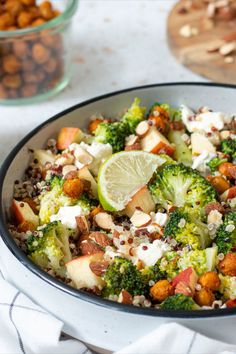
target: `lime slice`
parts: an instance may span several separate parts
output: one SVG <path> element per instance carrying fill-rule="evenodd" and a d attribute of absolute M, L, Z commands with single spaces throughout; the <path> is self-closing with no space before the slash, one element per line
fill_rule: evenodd
<path fill-rule="evenodd" d="M 148 183 L 158 166 L 162 165 L 165 161 L 164 159 L 157 155 L 142 151 L 131 151 L 129 152 L 120 152 L 115 154 L 108 158 L 100 168 L 98 178 L 98 194 L 100 202 L 105 210 L 112 211 L 116 211 L 123 210 L 134 194 L 141 188 Z"/>

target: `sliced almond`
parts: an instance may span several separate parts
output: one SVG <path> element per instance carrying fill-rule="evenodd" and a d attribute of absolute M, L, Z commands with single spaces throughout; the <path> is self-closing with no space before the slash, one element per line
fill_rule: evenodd
<path fill-rule="evenodd" d="M 63 153 L 63 154 L 58 156 L 58 157 L 55 161 L 55 165 L 60 166 L 71 165 L 74 161 L 74 156 L 72 154 L 68 153 Z"/>
<path fill-rule="evenodd" d="M 132 145 L 129 145 L 125 147 L 125 151 L 132 151 L 139 150 L 143 149 L 141 147 L 141 143 L 139 142 L 136 143 Z"/>
<path fill-rule="evenodd" d="M 213 18 L 215 14 L 216 10 L 216 8 L 215 3 L 209 3 L 207 9 L 207 17 L 209 18 Z"/>
<path fill-rule="evenodd" d="M 118 298 L 118 302 L 120 303 L 127 304 L 131 305 L 132 303 L 132 299 L 133 301 L 132 295 L 130 293 L 123 289 L 120 293 Z"/>
<path fill-rule="evenodd" d="M 220 133 L 220 137 L 223 141 L 224 140 L 229 138 L 231 133 L 230 132 L 229 130 L 224 130 L 226 131 L 221 131 Z"/>
<path fill-rule="evenodd" d="M 231 42 L 227 43 L 221 46 L 219 50 L 220 54 L 224 56 L 226 56 L 230 54 L 235 51 L 236 47 L 236 43 L 234 42 Z"/>
<path fill-rule="evenodd" d="M 139 138 L 139 137 L 133 134 L 131 135 L 129 135 L 126 139 L 126 146 L 130 146 L 138 142 Z"/>
<path fill-rule="evenodd" d="M 236 41 L 236 31 L 232 31 L 234 32 L 231 32 L 223 37 L 223 40 L 227 42 L 229 42 Z"/>
<path fill-rule="evenodd" d="M 150 127 L 150 126 L 147 121 L 141 121 L 136 128 L 136 134 L 141 137 L 142 137 L 149 131 Z"/>
<path fill-rule="evenodd" d="M 132 224 L 136 227 L 142 227 L 148 225 L 151 221 L 152 220 L 149 214 L 143 212 L 142 210 L 136 209 L 130 220 Z"/>
<path fill-rule="evenodd" d="M 215 8 L 217 8 L 224 7 L 229 5 L 229 0 L 219 0 L 214 3 Z"/>
<path fill-rule="evenodd" d="M 62 173 L 64 178 L 68 173 L 69 173 L 73 171 L 76 171 L 77 170 L 76 166 L 72 165 L 65 165 L 64 167 L 63 165 Z"/>
<path fill-rule="evenodd" d="M 89 224 L 85 216 L 77 216 L 76 219 L 77 227 L 80 234 L 87 234 L 89 231 Z"/>
<path fill-rule="evenodd" d="M 230 64 L 234 62 L 234 58 L 231 56 L 226 56 L 224 60 L 224 61 L 226 64 Z"/>
<path fill-rule="evenodd" d="M 211 43 L 207 49 L 207 52 L 210 53 L 214 53 L 219 51 L 220 49 L 225 43 L 223 40 L 216 40 L 218 41 L 214 41 L 212 44 Z"/>
<path fill-rule="evenodd" d="M 97 214 L 96 214 L 94 218 L 94 220 L 97 225 L 98 226 L 105 230 L 110 230 L 114 228 L 115 226 L 115 224 L 113 222 L 112 216 L 109 214 L 105 212 L 101 212 Z"/>
<path fill-rule="evenodd" d="M 79 146 L 75 148 L 74 155 L 77 161 L 78 161 L 83 165 L 85 166 L 91 164 L 93 160 L 93 157 L 89 153 Z"/>

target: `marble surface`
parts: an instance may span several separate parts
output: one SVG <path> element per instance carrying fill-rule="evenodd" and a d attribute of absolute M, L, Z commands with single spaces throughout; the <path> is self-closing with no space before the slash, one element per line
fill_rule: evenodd
<path fill-rule="evenodd" d="M 0 164 L 13 146 L 28 132 L 37 125 L 63 109 L 89 98 L 109 92 L 138 85 L 154 83 L 177 81 L 198 81 L 203 79 L 181 66 L 170 53 L 166 39 L 166 19 L 169 11 L 176 0 L 98 0 L 94 1 L 86 0 L 81 0 L 79 8 L 73 22 L 72 33 L 72 42 L 74 74 L 70 86 L 60 94 L 48 101 L 28 106 L 16 107 L 8 107 L 0 106 Z"/>

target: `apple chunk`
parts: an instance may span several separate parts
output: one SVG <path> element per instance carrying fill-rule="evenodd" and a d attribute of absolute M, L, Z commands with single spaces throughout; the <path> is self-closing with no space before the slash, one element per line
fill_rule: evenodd
<path fill-rule="evenodd" d="M 142 150 L 153 153 L 157 154 L 164 153 L 170 156 L 172 156 L 175 150 L 174 148 L 169 142 L 156 128 L 157 127 L 151 127 L 147 133 L 141 140 L 141 144 Z"/>
<path fill-rule="evenodd" d="M 87 288 L 90 289 L 94 287 L 101 287 L 106 283 L 100 278 L 102 277 L 99 277 L 91 270 L 90 265 L 93 262 L 101 262 L 103 259 L 104 252 L 100 252 L 95 254 L 91 255 L 80 256 L 80 257 L 74 259 L 66 264 L 67 273 L 74 283 L 77 289 L 83 288 Z"/>
<path fill-rule="evenodd" d="M 206 151 L 210 153 L 216 153 L 216 149 L 213 144 L 209 141 L 209 139 L 202 134 L 195 132 L 191 135 L 191 139 L 192 153 L 194 155 L 198 155 Z"/>
<path fill-rule="evenodd" d="M 34 151 L 34 159 L 37 159 L 40 164 L 44 166 L 46 163 L 50 163 L 53 164 L 55 160 L 55 156 L 53 155 L 51 151 L 47 151 L 40 149 L 38 149 Z"/>
<path fill-rule="evenodd" d="M 198 277 L 195 271 L 192 267 L 189 267 L 181 272 L 172 280 L 172 284 L 175 288 L 175 293 L 181 293 L 187 296 L 191 296 L 193 295 L 195 291 L 195 287 L 197 283 Z"/>
<path fill-rule="evenodd" d="M 124 212 L 128 217 L 132 217 L 132 216 L 136 210 L 136 209 L 140 208 L 145 213 L 149 214 L 150 212 L 155 210 L 155 204 L 149 191 L 146 185 L 137 192 L 136 193 L 129 202 L 124 210 Z"/>
<path fill-rule="evenodd" d="M 31 208 L 28 203 L 20 201 L 18 201 L 14 199 L 12 205 L 12 212 L 14 216 L 17 223 L 18 224 L 25 222 L 31 223 L 36 228 L 39 224 L 39 220 L 38 216 L 34 214 L 33 210 Z"/>
<path fill-rule="evenodd" d="M 62 127 L 60 131 L 57 140 L 57 147 L 59 150 L 63 150 L 67 148 L 73 143 L 80 143 L 82 139 L 84 134 L 83 133 L 79 128 L 73 127 Z"/>

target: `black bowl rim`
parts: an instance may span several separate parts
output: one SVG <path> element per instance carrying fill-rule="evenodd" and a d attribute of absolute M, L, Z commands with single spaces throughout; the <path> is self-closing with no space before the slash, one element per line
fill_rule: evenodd
<path fill-rule="evenodd" d="M 223 84 L 217 83 L 193 82 L 168 82 L 170 83 L 149 84 L 151 85 L 138 86 L 109 93 L 87 100 L 71 107 L 55 115 L 39 125 L 25 136 L 11 151 L 4 161 L 0 169 L 0 232 L 2 239 L 6 246 L 10 251 L 18 260 L 24 266 L 35 275 L 53 287 L 65 293 L 74 297 L 110 310 L 119 311 L 132 314 L 170 318 L 174 319 L 175 318 L 183 319 L 190 318 L 195 319 L 221 317 L 227 317 L 236 315 L 236 308 L 231 308 L 199 311 L 199 310 L 186 311 L 180 310 L 159 310 L 151 308 L 143 308 L 122 304 L 112 301 L 103 299 L 93 294 L 88 293 L 84 291 L 75 289 L 64 283 L 54 278 L 42 270 L 31 261 L 27 257 L 19 247 L 17 246 L 9 232 L 3 217 L 5 212 L 3 207 L 2 192 L 4 180 L 9 167 L 12 161 L 16 155 L 27 142 L 31 138 L 47 125 L 65 115 L 77 109 L 98 101 L 125 93 L 136 91 L 142 89 L 147 89 L 159 87 L 180 86 L 203 86 L 236 89 L 236 85 Z"/>

